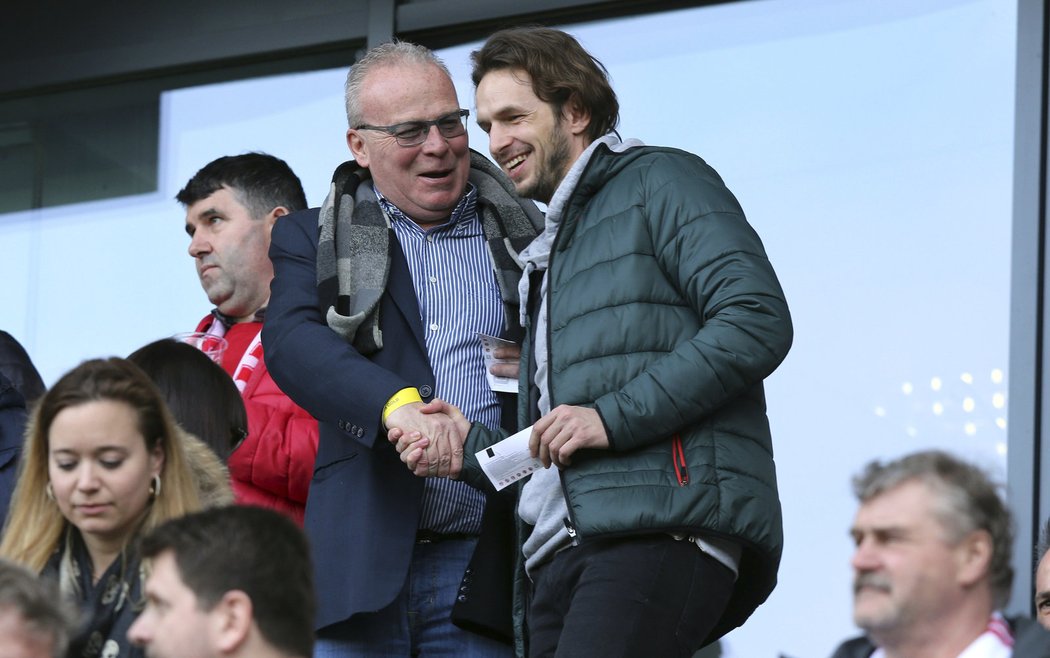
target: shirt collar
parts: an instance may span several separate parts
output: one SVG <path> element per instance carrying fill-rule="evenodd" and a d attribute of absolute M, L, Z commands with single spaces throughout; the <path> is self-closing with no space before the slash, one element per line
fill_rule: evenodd
<path fill-rule="evenodd" d="M 434 228 L 437 229 L 456 229 L 464 225 L 476 216 L 477 188 L 468 181 L 466 191 L 453 210 L 448 221 Z M 418 224 L 405 213 L 382 195 L 381 191 L 373 184 L 373 188 L 380 205 L 392 221 L 398 221 L 414 227 L 422 231 Z"/>
<path fill-rule="evenodd" d="M 212 310 L 212 315 L 227 329 L 228 329 L 237 323 L 235 318 L 222 313 L 217 307 Z M 264 306 L 256 311 L 251 321 L 254 322 L 262 323 L 264 320 L 266 312 L 266 307 Z"/>

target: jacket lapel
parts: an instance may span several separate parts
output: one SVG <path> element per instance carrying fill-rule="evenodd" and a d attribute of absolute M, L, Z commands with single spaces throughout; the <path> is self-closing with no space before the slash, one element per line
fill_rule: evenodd
<path fill-rule="evenodd" d="M 392 235 L 390 271 L 387 286 L 387 291 L 395 305 L 404 317 L 405 324 L 409 327 L 420 349 L 426 354 L 426 349 L 420 310 L 405 256 L 396 235 Z"/>

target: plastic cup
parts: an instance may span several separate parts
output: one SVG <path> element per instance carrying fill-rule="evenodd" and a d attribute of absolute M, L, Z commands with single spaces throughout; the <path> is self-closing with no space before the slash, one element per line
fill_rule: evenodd
<path fill-rule="evenodd" d="M 228 344 L 225 338 L 218 336 L 201 332 L 184 332 L 173 335 L 172 338 L 177 341 L 189 344 L 199 349 L 203 352 L 217 364 L 222 365 L 223 356 Z"/>

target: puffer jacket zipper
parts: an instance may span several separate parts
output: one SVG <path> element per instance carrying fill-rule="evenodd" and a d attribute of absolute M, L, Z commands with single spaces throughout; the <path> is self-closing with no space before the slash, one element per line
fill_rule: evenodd
<path fill-rule="evenodd" d="M 672 451 L 674 470 L 679 485 L 684 486 L 688 485 L 689 481 L 688 467 L 685 458 L 683 444 L 680 434 L 676 433 L 672 438 Z"/>

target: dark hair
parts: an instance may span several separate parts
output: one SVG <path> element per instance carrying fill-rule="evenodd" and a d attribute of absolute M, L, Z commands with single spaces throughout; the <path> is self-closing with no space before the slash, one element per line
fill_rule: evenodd
<path fill-rule="evenodd" d="M 0 609 L 11 609 L 17 612 L 29 629 L 36 635 L 50 640 L 52 656 L 59 658 L 65 655 L 73 625 L 74 613 L 60 597 L 57 585 L 53 580 L 41 578 L 24 568 L 6 560 L 0 560 Z"/>
<path fill-rule="evenodd" d="M 943 451 L 932 450 L 914 453 L 887 463 L 871 462 L 853 480 L 855 494 L 862 504 L 909 481 L 917 481 L 926 485 L 936 498 L 935 508 L 938 519 L 949 535 L 949 541 L 957 542 L 975 530 L 984 530 L 991 536 L 992 548 L 989 576 L 996 609 L 1004 606 L 1009 598 L 1013 579 L 1011 560 L 1013 540 L 1013 526 L 1012 517 L 999 494 L 996 486 L 982 470 Z"/>
<path fill-rule="evenodd" d="M 171 339 L 161 339 L 139 349 L 129 355 L 128 360 L 139 366 L 155 384 L 165 399 L 177 423 L 185 430 L 205 442 L 225 462 L 234 446 L 246 436 L 248 423 L 244 403 L 236 386 L 227 372 L 194 346 Z"/>
<path fill-rule="evenodd" d="M 502 29 L 489 37 L 480 50 L 470 53 L 473 65 L 472 80 L 475 88 L 488 72 L 506 69 L 519 69 L 525 71 L 531 79 L 533 92 L 541 100 L 552 105 L 556 117 L 560 117 L 563 106 L 572 99 L 588 112 L 591 120 L 586 133 L 591 142 L 616 129 L 619 118 L 619 103 L 608 79 L 608 72 L 604 65 L 585 50 L 571 35 L 558 30 L 536 26 Z"/>
<path fill-rule="evenodd" d="M 1050 518 L 1041 529 L 1036 549 L 1035 563 L 1037 565 L 1048 552 L 1050 552 Z"/>
<path fill-rule="evenodd" d="M 141 543 L 142 557 L 153 558 L 168 550 L 172 551 L 182 582 L 195 593 L 200 609 L 211 610 L 229 590 L 241 590 L 251 599 L 254 618 L 263 637 L 276 648 L 296 655 L 312 656 L 314 638 L 313 629 L 315 605 L 312 568 L 307 541 L 303 533 L 293 522 L 277 512 L 258 507 L 233 506 L 211 509 L 167 522 L 146 536 Z"/>
<path fill-rule="evenodd" d="M 0 371 L 23 397 L 28 407 L 46 392 L 46 387 L 40 375 L 25 349 L 15 338 L 5 331 L 0 331 Z"/>
<path fill-rule="evenodd" d="M 225 186 L 235 191 L 240 201 L 255 219 L 261 219 L 278 206 L 284 206 L 291 212 L 308 208 L 300 180 L 285 161 L 268 154 L 253 152 L 240 155 L 221 157 L 207 164 L 195 174 L 174 198 L 184 206 L 189 206 L 208 197 Z"/>

